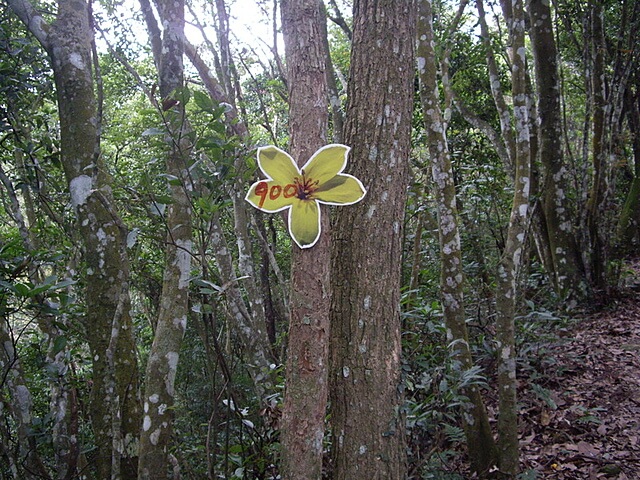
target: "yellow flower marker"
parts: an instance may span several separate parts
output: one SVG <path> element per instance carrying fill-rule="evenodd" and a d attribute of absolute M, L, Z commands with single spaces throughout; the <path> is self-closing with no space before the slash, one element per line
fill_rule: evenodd
<path fill-rule="evenodd" d="M 291 156 L 275 146 L 259 147 L 257 154 L 258 164 L 267 179 L 256 182 L 251 186 L 245 198 L 255 207 L 264 212 L 273 213 L 289 208 L 288 226 L 291 237 L 300 248 L 309 248 L 314 246 L 320 235 L 320 203 L 331 205 L 349 205 L 359 202 L 367 192 L 360 181 L 351 175 L 341 173 L 345 167 L 350 147 L 339 144 L 329 144 L 316 151 L 300 170 Z"/>

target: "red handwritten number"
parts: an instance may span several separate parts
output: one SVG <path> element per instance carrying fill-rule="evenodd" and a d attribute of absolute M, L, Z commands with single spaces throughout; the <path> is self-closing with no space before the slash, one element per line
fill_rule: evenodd
<path fill-rule="evenodd" d="M 297 189 L 296 185 L 292 184 L 288 184 L 284 187 L 284 191 L 283 193 L 285 198 L 290 198 L 296 195 L 297 191 Z"/>
<path fill-rule="evenodd" d="M 270 190 L 269 195 L 270 199 L 272 200 L 276 200 L 280 195 L 282 191 L 282 187 L 279 185 L 273 185 Z"/>
<path fill-rule="evenodd" d="M 256 185 L 255 190 L 255 194 L 260 197 L 259 206 L 257 207 L 262 208 L 266 199 L 266 197 L 268 193 L 269 188 L 266 182 L 260 182 Z"/>
<path fill-rule="evenodd" d="M 287 184 L 284 188 L 279 185 L 272 185 L 270 189 L 267 182 L 259 182 L 255 188 L 255 193 L 260 199 L 258 204 L 258 208 L 263 208 L 265 202 L 268 195 L 271 200 L 276 200 L 281 194 L 286 198 L 290 198 L 296 195 L 298 191 L 296 184 Z"/>

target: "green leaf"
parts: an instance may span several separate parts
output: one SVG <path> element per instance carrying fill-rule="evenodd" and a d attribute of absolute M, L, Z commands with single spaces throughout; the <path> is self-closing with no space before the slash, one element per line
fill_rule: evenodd
<path fill-rule="evenodd" d="M 24 284 L 20 283 L 16 283 L 13 287 L 13 289 L 18 296 L 26 297 L 30 295 L 31 289 L 30 287 Z"/>
<path fill-rule="evenodd" d="M 52 348 L 52 352 L 54 355 L 64 350 L 67 344 L 67 338 L 64 336 L 57 336 L 54 341 Z"/>
<path fill-rule="evenodd" d="M 181 102 L 183 106 L 187 104 L 190 100 L 191 96 L 191 92 L 189 88 L 186 86 L 176 89 L 174 98 L 175 98 Z"/>
<path fill-rule="evenodd" d="M 193 92 L 193 97 L 195 102 L 198 107 L 204 111 L 213 113 L 215 105 L 211 98 L 203 92 L 197 90 Z"/>

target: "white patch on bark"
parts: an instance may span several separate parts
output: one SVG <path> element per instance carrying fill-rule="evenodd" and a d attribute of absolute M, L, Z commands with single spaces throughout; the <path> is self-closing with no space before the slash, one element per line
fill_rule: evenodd
<path fill-rule="evenodd" d="M 159 395 L 156 393 L 155 393 L 150 396 L 149 397 L 149 401 L 152 403 L 158 403 L 159 399 Z"/>
<path fill-rule="evenodd" d="M 70 188 L 71 200 L 73 207 L 76 208 L 84 204 L 92 192 L 92 178 L 86 175 L 79 175 L 70 181 L 69 188 Z"/>
<path fill-rule="evenodd" d="M 572 229 L 572 224 L 570 221 L 566 221 L 561 223 L 560 222 L 559 229 L 562 231 L 566 232 L 570 232 Z"/>
<path fill-rule="evenodd" d="M 84 71 L 86 70 L 85 64 L 80 54 L 74 52 L 69 55 L 69 61 L 73 66 L 79 70 Z"/>
<path fill-rule="evenodd" d="M 350 370 L 349 367 L 343 365 L 342 372 L 344 378 L 348 378 L 350 374 Z"/>
<path fill-rule="evenodd" d="M 18 385 L 15 390 L 17 402 L 20 406 L 20 412 L 22 419 L 22 423 L 30 423 L 30 413 L 32 405 L 31 396 L 29 391 L 27 387 L 23 385 Z"/>
<path fill-rule="evenodd" d="M 418 69 L 419 73 L 423 74 L 425 73 L 425 69 L 426 61 L 424 57 L 418 57 L 417 60 Z"/>
<path fill-rule="evenodd" d="M 366 445 L 361 445 L 359 448 L 359 453 L 360 455 L 364 455 L 367 451 L 367 449 Z"/>
<path fill-rule="evenodd" d="M 166 391 L 170 396 L 174 396 L 175 377 L 179 358 L 179 354 L 175 352 L 169 352 L 164 356 L 167 360 L 168 366 L 168 371 L 167 375 L 165 379 L 165 385 Z"/>
<path fill-rule="evenodd" d="M 455 296 L 454 296 L 450 293 L 443 293 L 443 303 L 451 308 L 456 310 L 460 308 L 460 305 Z M 448 280 L 452 279 L 449 276 Z"/>
<path fill-rule="evenodd" d="M 151 426 L 151 419 L 149 415 L 145 415 L 143 421 L 143 431 L 145 431 L 145 432 L 149 430 Z M 145 407 L 148 407 L 148 404 L 145 404 Z"/>
<path fill-rule="evenodd" d="M 174 326 L 179 327 L 182 331 L 186 331 L 187 317 L 188 316 L 184 315 L 182 317 L 174 318 L 173 322 Z"/>
<path fill-rule="evenodd" d="M 191 268 L 191 250 L 192 244 L 191 240 L 185 240 L 179 239 L 175 241 L 177 246 L 175 264 L 180 273 L 178 286 L 180 289 L 184 289 L 188 287 Z"/>
<path fill-rule="evenodd" d="M 526 217 L 528 209 L 528 204 L 524 203 L 526 204 L 521 204 L 519 207 L 519 215 L 522 217 Z"/>
<path fill-rule="evenodd" d="M 371 296 L 367 295 L 364 299 L 363 306 L 365 310 L 369 310 L 371 306 Z"/>
<path fill-rule="evenodd" d="M 150 434 L 149 439 L 151 444 L 153 445 L 157 445 L 160 434 L 160 429 L 156 429 L 153 433 Z"/>
<path fill-rule="evenodd" d="M 506 346 L 502 348 L 501 353 L 501 357 L 503 360 L 507 360 L 510 358 L 511 352 L 510 347 L 508 346 Z"/>

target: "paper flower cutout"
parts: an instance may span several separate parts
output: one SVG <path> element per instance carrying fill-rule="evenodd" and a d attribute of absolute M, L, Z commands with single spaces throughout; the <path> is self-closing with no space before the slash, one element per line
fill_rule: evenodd
<path fill-rule="evenodd" d="M 310 248 L 318 241 L 321 228 L 319 203 L 331 205 L 349 205 L 360 201 L 367 192 L 359 180 L 351 175 L 341 173 L 345 167 L 350 147 L 339 144 L 330 144 L 316 151 L 300 170 L 291 156 L 275 146 L 267 146 L 258 149 L 257 156 L 259 168 L 268 179 L 255 182 L 250 188 L 245 200 L 260 210 L 270 213 L 290 209 L 288 216 L 288 226 L 291 237 L 300 248 Z"/>

